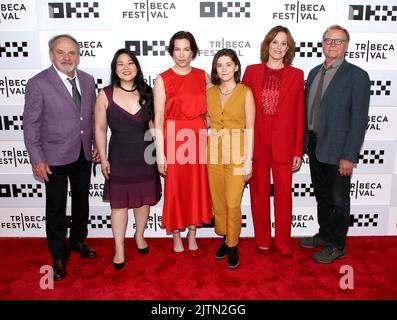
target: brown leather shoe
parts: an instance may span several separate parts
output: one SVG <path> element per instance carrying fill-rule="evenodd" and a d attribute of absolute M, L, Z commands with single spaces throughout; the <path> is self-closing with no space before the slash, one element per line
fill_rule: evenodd
<path fill-rule="evenodd" d="M 92 258 L 96 257 L 96 253 L 89 245 L 84 242 L 79 242 L 72 244 L 71 242 L 70 246 L 70 250 L 79 252 L 81 257 L 84 258 Z"/>
<path fill-rule="evenodd" d="M 54 281 L 62 280 L 63 279 L 67 276 L 66 267 L 66 260 L 60 259 L 55 259 L 53 262 L 53 277 Z"/>

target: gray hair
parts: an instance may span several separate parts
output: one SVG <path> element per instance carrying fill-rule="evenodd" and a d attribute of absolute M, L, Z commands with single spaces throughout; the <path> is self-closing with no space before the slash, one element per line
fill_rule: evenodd
<path fill-rule="evenodd" d="M 66 38 L 70 40 L 75 43 L 77 51 L 77 52 L 80 56 L 80 46 L 76 39 L 70 35 L 68 34 L 61 34 L 53 37 L 48 41 L 49 51 L 53 51 L 54 49 L 55 42 L 61 38 Z"/>
<path fill-rule="evenodd" d="M 350 40 L 350 36 L 349 33 L 347 29 L 339 25 L 335 24 L 328 27 L 323 34 L 323 41 L 327 32 L 329 32 L 331 30 L 339 30 L 344 32 L 345 33 L 347 42 L 351 41 Z"/>

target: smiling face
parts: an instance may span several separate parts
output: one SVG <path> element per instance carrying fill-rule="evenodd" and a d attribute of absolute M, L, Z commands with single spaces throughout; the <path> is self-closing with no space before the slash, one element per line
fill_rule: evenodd
<path fill-rule="evenodd" d="M 280 60 L 282 61 L 288 50 L 289 49 L 287 35 L 285 32 L 278 32 L 275 38 L 270 42 L 269 47 L 269 60 L 279 61 Z"/>
<path fill-rule="evenodd" d="M 52 50 L 51 49 L 49 53 L 50 59 L 54 66 L 61 72 L 69 76 L 70 77 L 74 77 L 76 69 L 79 63 L 80 59 L 77 46 L 73 41 L 68 38 L 63 38 L 61 37 L 54 42 Z"/>
<path fill-rule="evenodd" d="M 343 58 L 346 52 L 348 47 L 348 43 L 346 35 L 344 31 L 336 29 L 331 29 L 324 35 L 323 42 L 323 52 L 326 59 L 328 65 L 332 64 L 333 61 L 338 60 Z M 336 45 L 335 41 L 342 42 Z"/>
<path fill-rule="evenodd" d="M 227 82 L 234 79 L 235 72 L 239 71 L 238 70 L 238 67 L 231 58 L 231 57 L 225 55 L 218 58 L 216 65 L 216 68 L 217 74 L 221 82 Z"/>
<path fill-rule="evenodd" d="M 175 63 L 179 68 L 183 69 L 189 66 L 193 58 L 193 52 L 190 46 L 190 44 L 189 40 L 185 39 L 176 39 L 174 42 L 173 58 L 175 62 Z"/>
<path fill-rule="evenodd" d="M 129 82 L 134 80 L 137 74 L 137 69 L 136 65 L 129 55 L 125 53 L 118 55 L 118 57 L 116 63 L 116 69 L 115 71 L 121 82 Z"/>

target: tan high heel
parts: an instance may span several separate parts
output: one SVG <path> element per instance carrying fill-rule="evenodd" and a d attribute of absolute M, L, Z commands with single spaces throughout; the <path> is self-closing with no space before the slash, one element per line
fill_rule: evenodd
<path fill-rule="evenodd" d="M 175 230 L 172 232 L 174 244 L 173 251 L 174 253 L 180 255 L 178 254 L 183 254 L 185 251 L 183 247 L 182 238 L 181 240 L 180 232 L 179 230 Z M 181 242 L 183 250 L 179 251 L 176 251 L 175 248 L 175 239 L 177 236 L 178 234 L 179 236 L 179 238 Z"/>
<path fill-rule="evenodd" d="M 198 256 L 199 252 L 199 248 L 198 247 L 195 249 L 191 249 L 189 244 L 189 251 L 190 255 L 194 257 Z M 189 237 L 192 231 L 192 235 L 194 233 L 195 236 L 197 228 L 196 227 L 192 228 L 193 227 L 188 227 L 188 229 L 187 238 L 189 243 Z"/>

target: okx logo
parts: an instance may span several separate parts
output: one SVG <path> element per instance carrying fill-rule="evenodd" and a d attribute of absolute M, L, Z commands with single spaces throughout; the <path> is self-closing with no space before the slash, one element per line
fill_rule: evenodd
<path fill-rule="evenodd" d="M 91 229 L 111 229 L 111 216 L 109 215 L 103 215 L 105 216 L 99 215 L 90 215 L 88 224 Z"/>
<path fill-rule="evenodd" d="M 313 197 L 314 195 L 314 189 L 312 184 L 310 183 L 294 183 L 293 187 L 292 188 L 292 193 L 294 197 L 306 197 L 308 196 Z"/>
<path fill-rule="evenodd" d="M 12 58 L 23 57 L 28 57 L 29 55 L 28 51 L 27 50 L 28 46 L 27 41 L 18 42 L 14 41 L 10 42 L 6 42 L 0 43 L 0 58 L 9 58 L 14 57 Z"/>
<path fill-rule="evenodd" d="M 378 225 L 379 215 L 377 214 L 356 214 L 358 215 L 351 214 L 350 217 L 350 224 L 349 222 L 350 227 L 377 227 Z"/>
<path fill-rule="evenodd" d="M 104 87 L 103 83 L 103 79 L 101 78 L 96 78 L 95 84 L 96 92 L 98 93 L 100 92 L 98 91 Z"/>
<path fill-rule="evenodd" d="M 4 116 L 0 116 L 0 131 L 18 131 L 23 130 L 23 116 L 21 115 L 2 115 Z"/>
<path fill-rule="evenodd" d="M 94 2 L 90 4 L 89 2 L 77 2 L 73 3 L 69 2 L 49 2 L 48 5 L 49 13 L 49 17 L 52 19 L 78 18 L 82 19 L 89 18 L 99 18 L 99 11 L 98 13 L 99 4 L 98 2 Z"/>
<path fill-rule="evenodd" d="M 201 1 L 200 4 L 200 17 L 205 18 L 250 18 L 250 11 L 251 3 L 247 1 L 215 1 Z"/>
<path fill-rule="evenodd" d="M 358 157 L 358 163 L 369 164 L 382 164 L 384 163 L 384 159 L 385 151 L 383 150 L 364 150 Z"/>
<path fill-rule="evenodd" d="M 373 5 L 375 6 L 367 5 L 349 5 L 349 20 L 354 20 L 377 21 L 397 21 L 397 5 Z"/>
<path fill-rule="evenodd" d="M 38 197 L 41 198 L 43 197 L 42 186 L 39 184 L 0 184 L 0 198 L 34 198 Z"/>
<path fill-rule="evenodd" d="M 389 80 L 384 81 L 380 80 L 372 80 L 370 81 L 371 87 L 371 92 L 370 90 L 371 95 L 382 96 L 380 95 L 389 96 L 391 92 L 391 81 Z"/>
<path fill-rule="evenodd" d="M 146 40 L 142 41 L 136 40 L 132 40 L 134 41 L 125 41 L 125 47 L 126 49 L 131 51 L 132 52 L 137 56 L 165 56 L 167 51 L 166 41 L 162 40 L 158 40 L 148 41 Z"/>
<path fill-rule="evenodd" d="M 322 56 L 322 43 L 320 42 L 299 42 L 296 47 L 295 49 L 295 53 L 299 55 L 299 57 L 314 57 L 321 58 Z"/>

